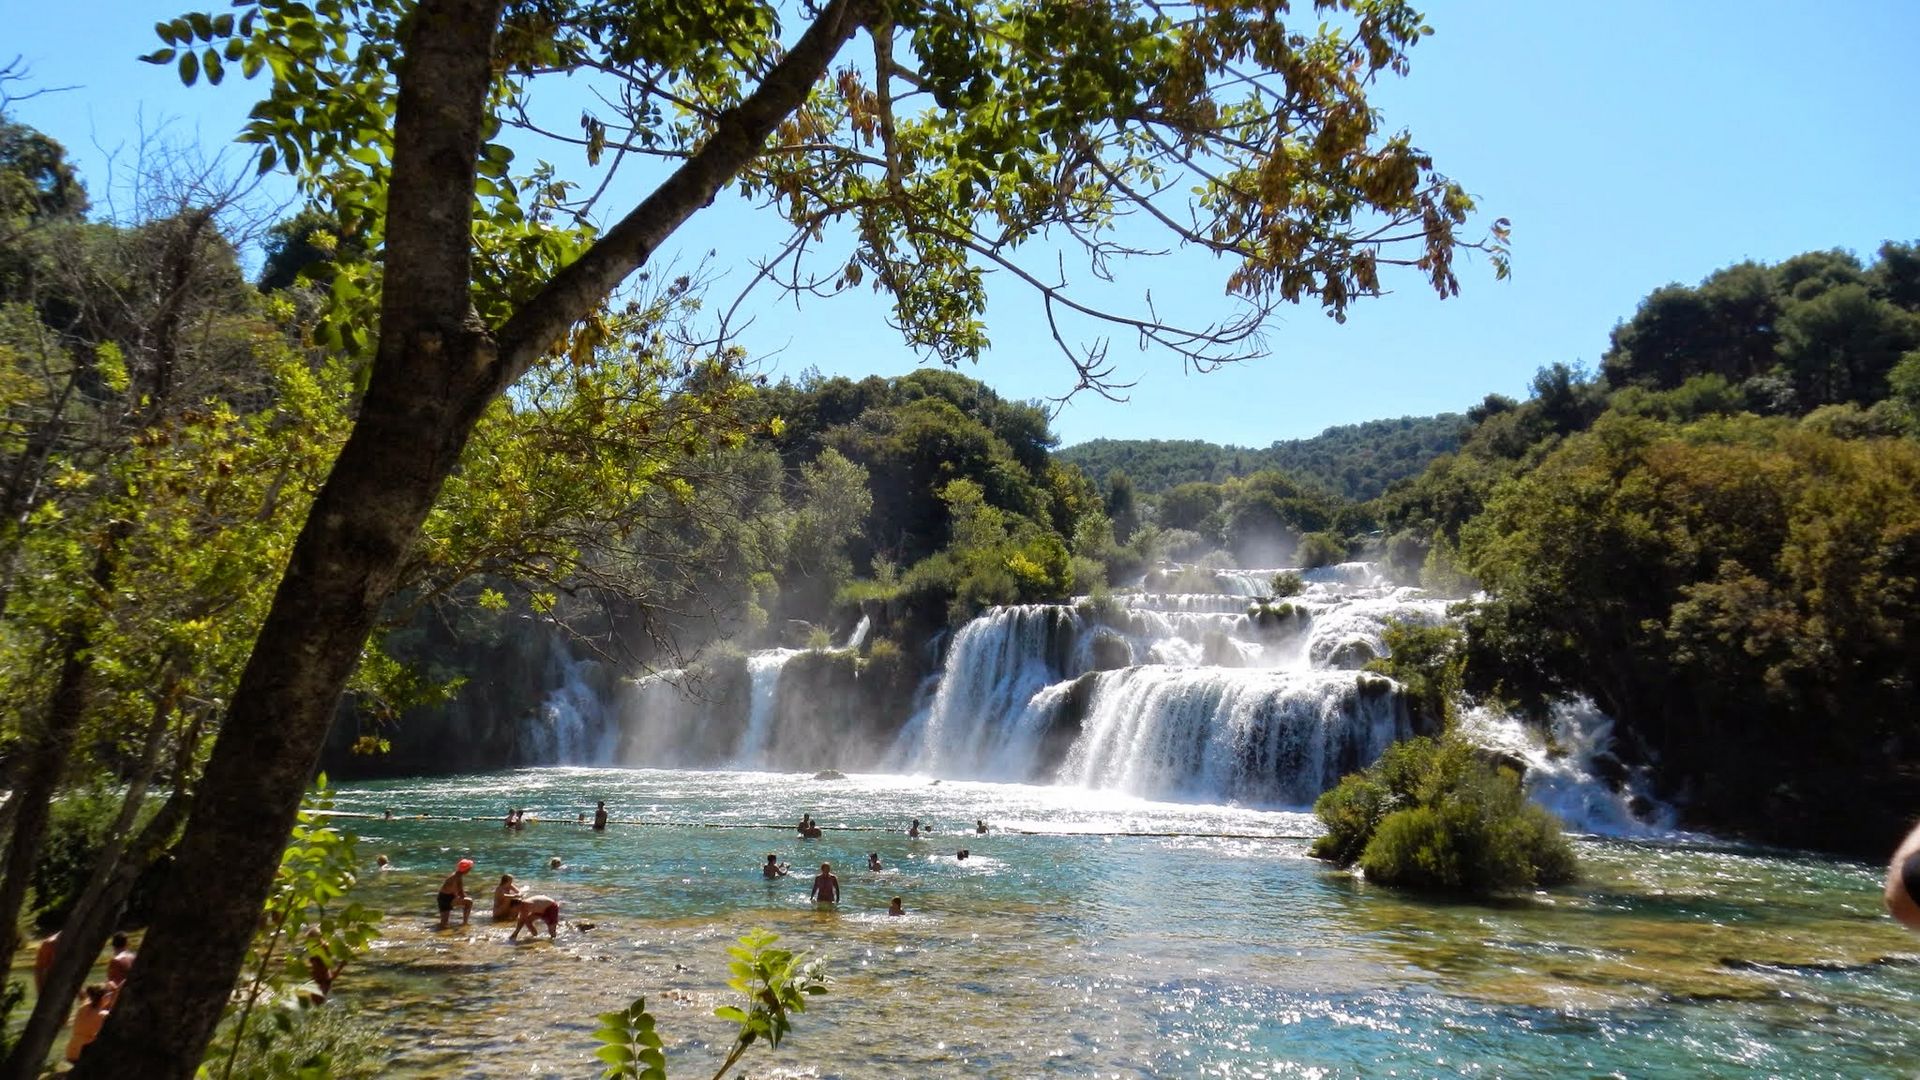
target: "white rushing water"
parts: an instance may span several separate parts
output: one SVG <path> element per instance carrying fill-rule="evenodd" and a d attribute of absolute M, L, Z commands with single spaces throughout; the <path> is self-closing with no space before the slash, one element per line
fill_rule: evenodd
<path fill-rule="evenodd" d="M 539 765 L 580 763 L 595 764 L 613 761 L 617 734 L 604 720 L 605 711 L 593 677 L 601 667 L 596 660 L 571 656 L 564 639 L 556 634 L 549 646 L 547 673 L 549 690 L 537 718 L 516 730 L 517 751 L 522 763 Z"/>

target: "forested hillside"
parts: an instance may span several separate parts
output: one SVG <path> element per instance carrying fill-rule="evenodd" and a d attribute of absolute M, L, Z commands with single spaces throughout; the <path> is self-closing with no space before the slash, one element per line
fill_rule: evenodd
<path fill-rule="evenodd" d="M 1407 417 L 1331 427 L 1313 438 L 1277 441 L 1265 448 L 1225 446 L 1198 440 L 1127 440 L 1097 439 L 1061 449 L 1056 457 L 1084 469 L 1098 483 L 1105 484 L 1112 472 L 1124 472 L 1139 492 L 1155 494 L 1182 483 L 1217 482 L 1267 469 L 1284 471 L 1348 499 L 1366 500 L 1379 496 L 1390 483 L 1418 473 L 1431 459 L 1458 448 L 1464 417 L 1450 413 L 1427 417 Z"/>

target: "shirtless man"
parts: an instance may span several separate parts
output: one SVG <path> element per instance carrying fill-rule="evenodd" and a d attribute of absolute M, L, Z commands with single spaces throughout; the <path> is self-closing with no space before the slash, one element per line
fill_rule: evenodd
<path fill-rule="evenodd" d="M 471 859 L 463 859 L 458 862 L 455 872 L 444 880 L 437 897 L 440 916 L 440 929 L 448 929 L 451 911 L 456 903 L 462 906 L 462 926 L 468 925 L 473 901 L 467 897 L 464 888 L 464 877 L 474 866 Z"/>
<path fill-rule="evenodd" d="M 876 852 L 869 852 L 868 869 L 871 872 L 880 872 L 884 870 L 882 863 Z"/>
<path fill-rule="evenodd" d="M 520 901 L 518 922 L 509 939 L 516 942 L 519 932 L 532 926 L 536 919 L 544 920 L 547 925 L 550 941 L 556 937 L 561 907 L 556 900 L 542 895 L 524 896 Z M 537 928 L 530 933 L 532 937 L 537 938 Z"/>
<path fill-rule="evenodd" d="M 1916 826 L 1892 855 L 1885 880 L 1884 899 L 1890 915 L 1896 920 L 1914 930 L 1920 930 L 1920 826 Z"/>
<path fill-rule="evenodd" d="M 820 867 L 820 872 L 813 881 L 809 896 L 810 900 L 817 903 L 837 903 L 839 896 L 839 881 L 833 874 L 830 863 L 823 862 Z"/>
<path fill-rule="evenodd" d="M 898 896 L 892 898 L 887 914 L 896 917 L 905 915 L 902 898 Z"/>
<path fill-rule="evenodd" d="M 789 875 L 789 867 L 785 864 L 777 864 L 775 854 L 768 854 L 766 862 L 763 866 L 763 876 L 770 880 Z"/>
<path fill-rule="evenodd" d="M 76 1010 L 72 1022 L 72 1033 L 65 1052 L 66 1060 L 71 1063 L 77 1063 L 86 1047 L 97 1037 L 109 1014 L 109 987 L 101 984 L 86 986 L 83 995 L 83 1000 Z"/>
<path fill-rule="evenodd" d="M 41 990 L 57 956 L 59 933 L 57 930 L 42 940 L 36 951 L 34 963 L 34 976 L 36 993 Z"/>
<path fill-rule="evenodd" d="M 129 948 L 129 939 L 125 933 L 116 933 L 111 937 L 113 954 L 108 963 L 106 981 L 109 985 L 116 988 L 125 983 L 138 954 Z"/>
<path fill-rule="evenodd" d="M 515 907 L 520 903 L 523 895 L 516 885 L 512 874 L 503 874 L 493 893 L 493 921 L 505 921 L 516 917 Z"/>
<path fill-rule="evenodd" d="M 597 806 L 592 827 L 594 831 L 605 831 L 609 818 L 604 801 L 600 801 Z"/>

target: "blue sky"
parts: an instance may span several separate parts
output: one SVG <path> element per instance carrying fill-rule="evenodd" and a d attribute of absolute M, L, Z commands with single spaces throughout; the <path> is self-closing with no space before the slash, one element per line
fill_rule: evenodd
<path fill-rule="evenodd" d="M 1492 390 L 1521 396 L 1535 368 L 1554 361 L 1596 363 L 1611 329 L 1654 286 L 1694 280 L 1739 259 L 1777 260 L 1808 249 L 1843 247 L 1869 257 L 1883 239 L 1920 240 L 1920 67 L 1911 56 L 1920 35 L 1920 3 L 1898 0 L 1813 3 L 1624 0 L 1599 6 L 1496 0 L 1430 2 L 1423 8 L 1437 33 L 1414 49 L 1411 76 L 1384 84 L 1374 97 L 1392 127 L 1408 127 L 1441 168 L 1475 192 L 1487 214 L 1513 220 L 1513 279 L 1498 283 L 1483 261 L 1462 267 L 1463 296 L 1440 302 L 1414 278 L 1399 280 L 1395 294 L 1354 308 L 1343 326 L 1308 308 L 1292 312 L 1268 336 L 1270 356 L 1205 375 L 1184 373 L 1178 359 L 1115 340 L 1111 354 L 1125 377 L 1140 380 L 1123 405 L 1082 394 L 1060 411 L 1054 426 L 1068 444 L 1099 436 L 1192 438 L 1257 446 L 1364 419 L 1463 409 Z M 99 198 L 109 150 L 126 160 L 142 124 L 214 148 L 231 137 L 254 98 L 245 81 L 185 90 L 172 73 L 133 59 L 156 45 L 151 25 L 189 7 L 163 0 L 107 0 L 82 6 L 0 0 L 1 56 L 22 55 L 39 85 L 76 87 L 18 104 L 16 115 L 67 143 Z M 865 293 L 795 307 L 750 299 L 755 320 L 742 339 L 772 373 L 903 374 L 919 362 L 884 325 L 881 303 Z M 1071 387 L 1071 371 L 1046 340 L 1035 302 L 1016 287 L 994 291 L 994 350 L 968 372 L 1014 398 L 1055 397 Z M 677 262 L 686 267 L 713 251 L 723 300 L 746 280 L 745 261 L 777 236 L 764 219 L 725 198 L 681 230 Z M 1156 259 L 1131 270 L 1129 297 L 1150 290 L 1162 313 L 1197 316 L 1216 302 L 1227 268 L 1206 258 Z"/>

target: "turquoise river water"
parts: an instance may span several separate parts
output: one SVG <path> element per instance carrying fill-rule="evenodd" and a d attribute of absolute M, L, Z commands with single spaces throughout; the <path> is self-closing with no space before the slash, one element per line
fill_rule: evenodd
<path fill-rule="evenodd" d="M 1891 1076 L 1920 1070 L 1920 944 L 1881 914 L 1875 869 L 1859 864 L 1674 841 L 1579 840 L 1586 877 L 1577 885 L 1484 905 L 1411 900 L 1306 857 L 1315 822 L 1303 813 L 1160 803 L 1073 788 L 866 776 L 818 782 L 803 775 L 545 767 L 464 778 L 351 783 L 338 796 L 368 859 L 385 852 L 396 869 L 367 877 L 366 900 L 387 912 L 382 941 L 341 979 L 339 1004 L 372 1014 L 391 1037 L 394 1076 L 591 1077 L 594 1016 L 645 994 L 670 1045 L 673 1075 L 710 1076 L 731 1032 L 711 1011 L 728 1002 L 724 946 L 750 927 L 774 929 L 786 945 L 826 958 L 833 981 L 778 1052 L 753 1051 L 749 1074 L 792 1077 Z M 501 872 L 562 901 L 566 916 L 595 926 L 517 945 L 484 916 L 486 899 Z M 460 857 L 477 861 L 469 886 L 481 909 L 470 927 L 438 932 L 432 893 Z M 819 862 L 833 862 L 846 894 L 837 910 L 815 910 L 805 894 Z M 604 798 L 615 823 L 598 835 L 576 821 Z M 769 852 L 794 865 L 794 877 L 767 883 L 758 868 Z M 798 840 L 791 825 L 806 810 L 827 828 L 821 840 Z M 500 827 L 509 806 L 527 806 L 537 821 L 519 833 Z M 904 835 L 914 816 L 940 829 L 927 840 Z M 903 897 L 907 918 L 884 915 L 893 895 Z M 889 869 L 868 873 L 869 851 Z"/>

